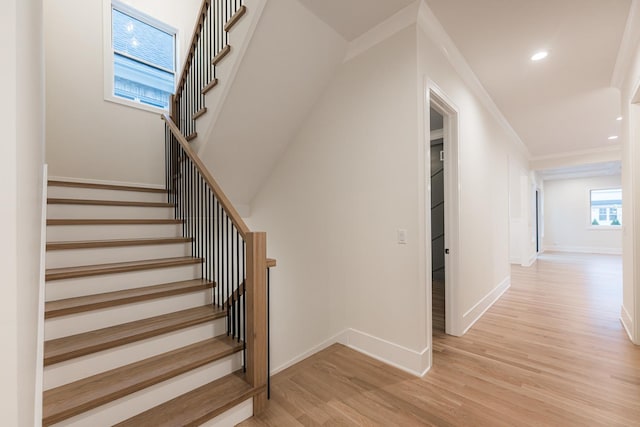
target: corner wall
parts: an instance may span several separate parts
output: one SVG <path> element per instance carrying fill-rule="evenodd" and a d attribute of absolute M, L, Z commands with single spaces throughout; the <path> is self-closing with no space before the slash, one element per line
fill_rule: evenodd
<path fill-rule="evenodd" d="M 1 407 L 3 426 L 28 426 L 34 424 L 37 338 L 38 291 L 39 287 L 41 186 L 44 154 L 44 105 L 42 19 L 42 2 L 38 0 L 12 0 L 3 5 L 3 12 L 0 21 L 0 55 L 8 61 L 0 70 L 0 78 L 6 85 L 0 115 L 3 121 L 3 142 L 0 146 L 0 175 L 4 188 L 0 218 L 2 238 L 0 264 L 4 275 L 0 289 L 0 316 L 3 327 L 1 334 L 3 345 L 0 379 L 2 394 Z"/>
<path fill-rule="evenodd" d="M 44 23 L 46 62 L 46 133 L 47 141 L 46 154 L 50 176 L 159 185 L 164 182 L 164 127 L 159 114 L 133 108 L 104 100 L 103 33 L 103 0 L 58 0 L 44 2 Z M 181 68 L 201 3 L 197 0 L 182 2 L 143 0 L 129 0 L 124 2 L 179 29 L 179 68 Z"/>
<path fill-rule="evenodd" d="M 589 190 L 621 187 L 621 176 L 603 176 L 588 178 L 553 180 L 545 181 L 544 205 L 545 219 L 545 225 L 544 250 L 575 252 L 613 254 L 622 254 L 622 229 L 603 228 L 599 229 L 590 226 L 590 209 Z M 622 223 L 627 223 L 623 215 Z"/>
<path fill-rule="evenodd" d="M 516 142 L 480 101 L 430 38 L 415 22 L 397 26 L 386 38 L 362 49 L 338 70 L 252 203 L 252 216 L 248 221 L 253 229 L 268 231 L 268 256 L 278 258 L 278 267 L 272 272 L 272 365 L 276 371 L 333 342 L 340 341 L 419 375 L 430 366 L 431 345 L 428 264 L 431 247 L 426 245 L 428 231 L 425 154 L 428 108 L 426 98 L 430 83 L 439 86 L 454 103 L 459 115 L 460 155 L 460 284 L 454 296 L 461 334 L 510 286 L 508 191 L 508 158 L 513 155 L 521 165 L 528 165 L 528 157 L 516 148 Z M 397 229 L 407 229 L 407 244 L 397 244 Z"/>

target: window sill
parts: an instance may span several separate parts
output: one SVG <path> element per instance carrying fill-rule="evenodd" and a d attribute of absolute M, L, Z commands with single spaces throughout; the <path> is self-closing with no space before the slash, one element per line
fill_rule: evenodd
<path fill-rule="evenodd" d="M 622 230 L 622 225 L 618 226 L 608 226 L 604 225 L 600 226 L 594 226 L 590 225 L 586 228 L 589 230 Z"/>
<path fill-rule="evenodd" d="M 104 99 L 109 102 L 126 106 L 132 108 L 145 111 L 156 114 L 163 114 L 168 112 L 168 110 L 153 106 L 132 101 L 127 99 L 114 96 L 110 96 L 105 94 Z"/>

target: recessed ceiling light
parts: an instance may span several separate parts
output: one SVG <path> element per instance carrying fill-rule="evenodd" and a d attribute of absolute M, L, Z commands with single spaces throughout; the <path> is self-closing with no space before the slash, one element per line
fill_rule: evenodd
<path fill-rule="evenodd" d="M 531 56 L 531 60 L 534 61 L 538 61 L 543 59 L 547 57 L 548 55 L 548 51 L 540 51 Z"/>
<path fill-rule="evenodd" d="M 616 135 L 612 136 L 610 136 L 609 135 L 608 140 L 614 140 L 618 139 L 618 136 L 614 136 Z"/>
<path fill-rule="evenodd" d="M 616 118 L 617 121 L 621 121 L 624 119 L 622 118 L 624 117 L 620 116 Z"/>

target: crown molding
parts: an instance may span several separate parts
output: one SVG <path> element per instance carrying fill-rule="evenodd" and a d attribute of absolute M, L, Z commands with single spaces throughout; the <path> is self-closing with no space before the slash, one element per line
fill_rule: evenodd
<path fill-rule="evenodd" d="M 419 28 L 432 39 L 435 44 L 440 47 L 444 55 L 465 83 L 494 117 L 507 133 L 512 137 L 515 147 L 523 153 L 528 160 L 532 157 L 527 147 L 504 116 L 471 68 L 464 57 L 448 34 L 431 9 L 427 6 L 426 2 L 421 1 L 418 13 L 417 23 Z"/>
<path fill-rule="evenodd" d="M 402 9 L 379 24 L 369 30 L 349 43 L 345 57 L 343 61 L 344 63 L 363 53 L 379 43 L 387 39 L 395 34 L 411 25 L 416 23 L 418 10 L 421 0 L 418 0 Z"/>

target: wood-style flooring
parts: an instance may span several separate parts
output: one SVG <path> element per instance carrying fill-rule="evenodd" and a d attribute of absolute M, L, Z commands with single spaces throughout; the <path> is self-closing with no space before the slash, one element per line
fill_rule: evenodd
<path fill-rule="evenodd" d="M 273 377 L 271 401 L 266 411 L 258 417 L 246 421 L 240 426 L 423 426 L 640 426 L 640 349 L 629 341 L 619 321 L 621 298 L 621 259 L 617 256 L 559 254 L 545 254 L 530 268 L 512 267 L 512 288 L 461 338 L 434 333 L 433 368 L 422 378 L 417 378 L 340 345 L 334 345 Z"/>

